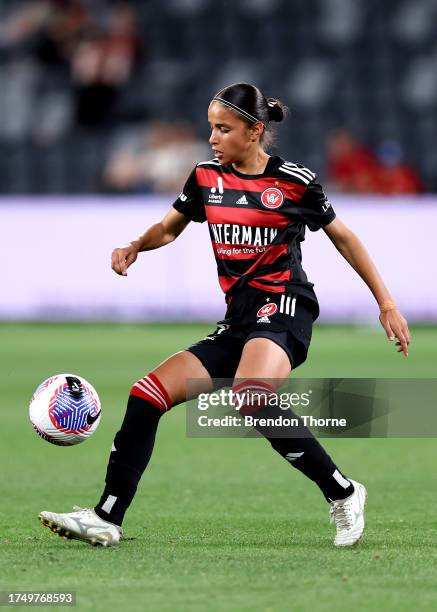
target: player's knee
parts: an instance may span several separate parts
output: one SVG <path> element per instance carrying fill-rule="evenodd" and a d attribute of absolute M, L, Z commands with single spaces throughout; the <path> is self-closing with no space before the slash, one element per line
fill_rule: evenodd
<path fill-rule="evenodd" d="M 130 391 L 130 395 L 141 398 L 151 403 L 164 412 L 169 410 L 174 405 L 167 391 L 157 377 L 152 373 L 148 374 L 134 383 Z"/>
<path fill-rule="evenodd" d="M 271 404 L 271 399 L 275 394 L 275 390 L 273 386 L 265 381 L 254 379 L 247 379 L 243 381 L 234 382 L 232 389 L 234 400 L 234 407 L 239 410 L 242 416 L 250 415 L 259 412 L 267 407 Z"/>

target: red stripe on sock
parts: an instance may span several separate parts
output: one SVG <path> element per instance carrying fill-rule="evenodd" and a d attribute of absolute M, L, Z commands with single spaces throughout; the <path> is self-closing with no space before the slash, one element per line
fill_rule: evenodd
<path fill-rule="evenodd" d="M 147 401 L 151 403 L 164 412 L 166 411 L 166 407 L 148 393 L 140 389 L 134 385 L 131 389 L 130 394 L 131 395 L 138 397 Z"/>
<path fill-rule="evenodd" d="M 255 406 L 252 400 L 264 393 L 267 397 L 275 393 L 274 387 L 265 382 L 254 379 L 249 379 L 233 386 L 232 390 L 235 394 L 243 396 L 247 393 L 247 399 L 250 403 L 243 403 L 239 410 L 242 416 L 249 416 L 265 408 L 265 405 L 259 397 L 259 403 Z"/>
<path fill-rule="evenodd" d="M 255 379 L 248 379 L 233 386 L 232 389 L 234 393 L 239 393 L 243 390 L 249 390 L 254 387 L 261 387 L 267 391 L 271 392 L 275 392 L 275 388 L 271 385 L 262 381 L 259 381 Z"/>
<path fill-rule="evenodd" d="M 167 409 L 171 408 L 173 404 L 171 399 L 167 392 L 157 377 L 152 373 L 151 372 L 148 376 L 157 386 L 162 394 L 163 395 L 168 407 Z"/>
<path fill-rule="evenodd" d="M 136 382 L 135 386 L 139 387 L 143 392 L 151 395 L 155 400 L 159 402 L 164 410 L 168 409 L 164 398 L 157 387 L 154 384 L 148 377 L 146 377 Z"/>

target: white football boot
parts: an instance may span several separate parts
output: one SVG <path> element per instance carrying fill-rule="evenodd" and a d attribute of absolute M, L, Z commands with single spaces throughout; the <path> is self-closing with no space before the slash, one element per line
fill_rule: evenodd
<path fill-rule="evenodd" d="M 85 541 L 95 546 L 113 546 L 118 544 L 123 533 L 121 527 L 100 518 L 92 508 L 81 508 L 77 506 L 73 506 L 74 512 L 66 513 L 55 513 L 44 511 L 39 514 L 39 519 L 42 525 L 50 528 L 55 533 L 62 537 L 69 539 L 76 539 Z"/>
<path fill-rule="evenodd" d="M 349 479 L 354 486 L 354 492 L 348 497 L 344 499 L 330 502 L 330 515 L 331 523 L 335 521 L 336 529 L 336 536 L 334 540 L 335 546 L 350 546 L 359 541 L 363 533 L 365 524 L 364 517 L 364 512 L 366 504 L 367 492 L 363 485 L 351 479 Z"/>

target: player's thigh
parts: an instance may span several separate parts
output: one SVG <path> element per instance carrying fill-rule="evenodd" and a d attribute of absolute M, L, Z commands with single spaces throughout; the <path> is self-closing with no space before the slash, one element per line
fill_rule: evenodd
<path fill-rule="evenodd" d="M 273 341 L 267 338 L 260 337 L 256 337 L 247 341 L 244 346 L 239 364 L 235 375 L 235 379 L 249 379 L 247 378 L 269 379 L 274 386 L 279 386 L 281 382 L 288 377 L 291 371 L 291 366 L 289 357 L 283 348 Z"/>
<path fill-rule="evenodd" d="M 210 375 L 199 359 L 193 354 L 187 350 L 183 350 L 171 356 L 154 369 L 153 372 L 166 390 L 172 401 L 173 405 L 183 402 L 187 399 L 200 393 L 206 393 L 212 390 L 213 386 Z M 186 385 L 191 380 L 192 382 Z"/>

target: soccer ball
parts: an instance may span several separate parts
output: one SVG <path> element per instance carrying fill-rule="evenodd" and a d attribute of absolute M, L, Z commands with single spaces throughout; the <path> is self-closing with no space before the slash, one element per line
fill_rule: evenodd
<path fill-rule="evenodd" d="M 101 416 L 101 404 L 97 392 L 89 382 L 83 378 L 72 374 L 58 374 L 47 379 L 39 385 L 31 399 L 29 407 L 29 414 L 32 425 L 36 432 L 45 440 L 56 445 L 69 446 L 78 444 L 89 438 L 97 429 Z"/>

